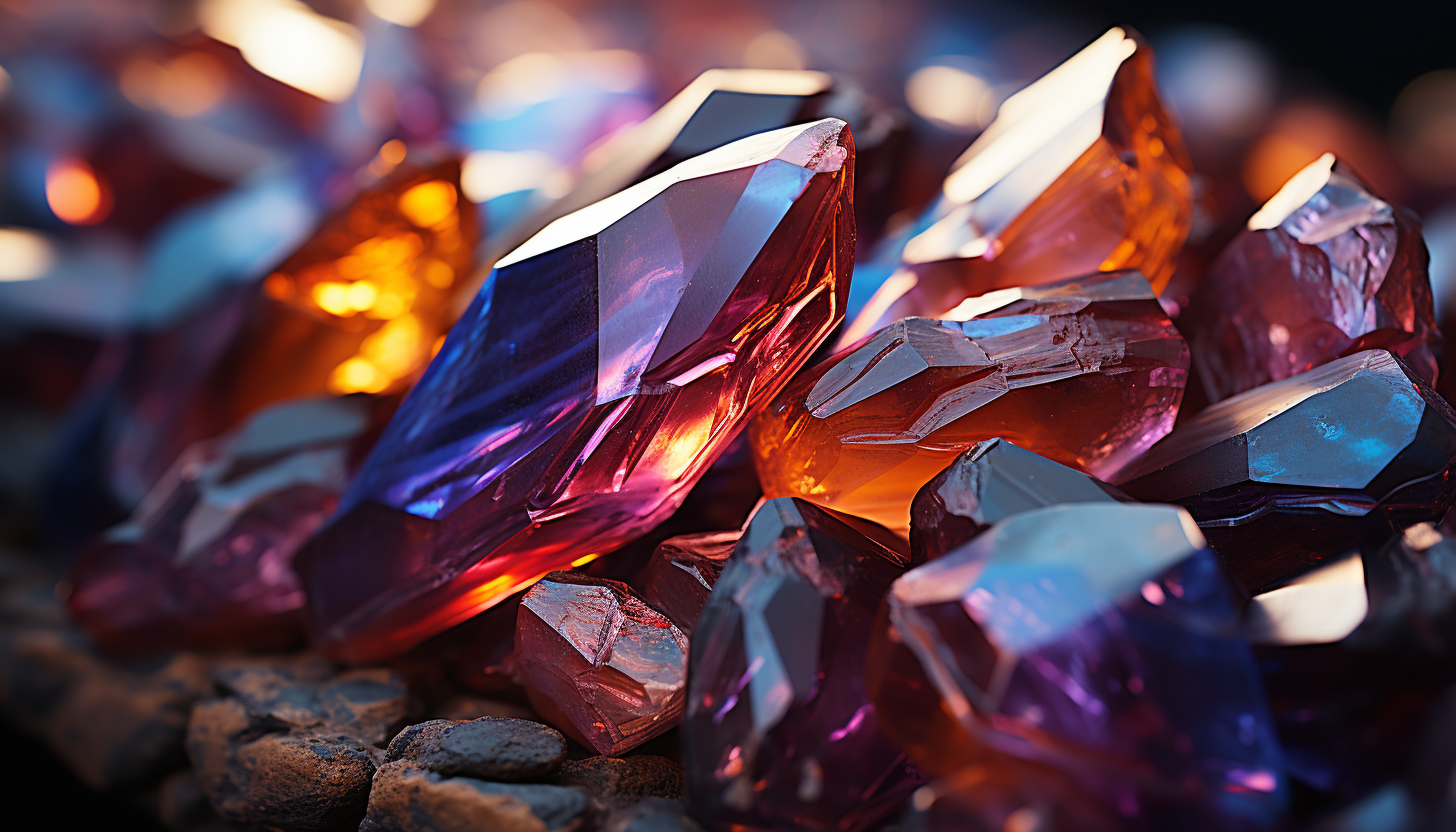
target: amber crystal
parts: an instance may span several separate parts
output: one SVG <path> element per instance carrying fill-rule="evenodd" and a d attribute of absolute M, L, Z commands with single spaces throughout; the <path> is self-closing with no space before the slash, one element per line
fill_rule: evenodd
<path fill-rule="evenodd" d="M 1303 372 L 1340 356 L 1372 348 L 1385 348 L 1400 356 L 1422 379 L 1435 384 L 1442 345 L 1435 318 L 1420 223 L 1410 211 L 1383 201 L 1333 154 L 1326 154 L 1296 175 L 1249 220 L 1213 263 L 1177 323 L 1187 337 L 1206 393 L 1211 402 Z"/>
<path fill-rule="evenodd" d="M 1044 283 L 1102 270 L 1138 269 L 1160 290 L 1168 281 L 1192 221 L 1191 169 L 1177 129 L 1157 97 L 1150 47 L 1134 33 L 1116 27 L 1029 87 L 1003 102 L 996 119 L 956 162 L 923 231 L 904 244 L 900 266 L 886 280 L 845 333 L 842 343 L 852 342 L 900 317 L 938 317 L 970 296 L 1000 288 Z"/>
<path fill-rule="evenodd" d="M 318 642 L 336 656 L 364 661 L 395 653 L 492 605 L 545 574 L 613 551 L 665 520 L 748 420 L 812 354 L 840 321 L 853 255 L 852 178 L 853 142 L 842 121 L 826 120 L 758 135 L 707 153 L 554 223 L 499 264 L 396 415 L 344 497 L 339 513 L 299 556 Z"/>
<path fill-rule="evenodd" d="M 911 505 L 910 543 L 917 561 L 934 559 L 970 540 L 996 523 L 1018 513 L 1052 505 L 1089 502 L 1133 502 L 1131 498 L 1094 477 L 1022 449 L 1000 437 L 976 443 L 918 491 Z"/>
<path fill-rule="evenodd" d="M 916 492 L 961 452 L 986 439 L 1001 437 L 1024 449 L 1107 479 L 1172 429 L 1187 377 L 1188 350 L 1141 275 L 1122 271 L 1047 286 L 1003 290 L 965 301 L 947 321 L 913 318 L 897 322 L 802 373 L 753 424 L 750 435 L 760 479 L 767 497 L 800 496 L 903 532 L 909 528 L 909 506 Z"/>
<path fill-rule="evenodd" d="M 93 472 L 122 507 L 134 506 L 189 444 L 217 437 L 268 404 L 292 398 L 401 391 L 421 371 L 448 323 L 447 303 L 473 258 L 478 231 L 473 204 L 459 196 L 460 163 L 452 160 L 424 168 L 406 162 L 388 177 L 364 189 L 345 207 L 326 220 L 304 244 L 258 284 L 227 293 L 206 315 L 180 325 L 181 333 L 139 333 L 116 359 L 115 373 L 92 396 L 94 404 L 74 411 L 63 456 L 65 468 Z"/>
<path fill-rule="evenodd" d="M 556 572 L 545 577 L 526 593 L 520 604 L 516 635 L 518 673 L 535 710 L 564 732 L 603 755 L 621 754 L 677 725 L 683 713 L 688 639 L 665 615 L 647 605 L 627 585 L 568 572 Z"/>
<path fill-rule="evenodd" d="M 1148 452 L 1118 485 L 1133 498 L 1184 505 L 1203 529 L 1210 543 L 1250 591 L 1259 591 L 1363 543 L 1383 541 L 1394 526 L 1441 519 L 1456 498 L 1456 412 L 1402 362 L 1384 350 L 1370 350 L 1332 361 L 1307 372 L 1222 400 L 1197 414 Z"/>
<path fill-rule="evenodd" d="M 978 765 L 1003 774 L 962 796 L 991 816 L 1002 812 L 996 805 L 1034 800 L 1069 806 L 1084 802 L 1096 807 L 1079 828 L 1149 830 L 1266 828 L 1278 819 L 1284 798 L 1282 762 L 1253 657 L 1238 632 L 1238 594 L 1187 513 L 1177 507 L 1101 502 L 1040 508 L 1012 516 L 960 548 L 907 573 L 892 586 L 867 664 L 868 684 L 885 729 L 927 770 L 942 777 Z"/>
<path fill-rule="evenodd" d="M 893 812 L 921 777 L 884 733 L 864 687 L 864 662 L 876 611 L 886 590 L 911 562 L 904 544 L 884 530 L 795 498 L 768 500 L 754 513 L 718 581 L 693 634 L 684 745 L 687 794 L 694 813 L 716 828 L 833 830 L 859 832 Z"/>
<path fill-rule="evenodd" d="M 338 504 L 374 411 L 387 417 L 392 401 L 354 397 L 283 403 L 260 411 L 233 435 L 189 447 L 147 497 L 132 518 L 84 548 L 72 570 L 66 602 L 93 639 L 112 652 L 144 653 L 184 647 L 277 648 L 301 639 L 303 592 L 292 566 L 293 555 Z"/>
<path fill-rule="evenodd" d="M 739 531 L 683 535 L 671 538 L 657 546 L 637 582 L 647 603 L 662 612 L 681 630 L 690 636 L 718 578 L 739 537 Z"/>

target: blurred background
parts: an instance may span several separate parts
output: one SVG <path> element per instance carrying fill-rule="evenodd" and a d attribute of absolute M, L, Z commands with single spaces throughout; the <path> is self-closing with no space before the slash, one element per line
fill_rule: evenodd
<path fill-rule="evenodd" d="M 486 235 L 564 192 L 593 167 L 593 153 L 711 67 L 822 69 L 848 81 L 903 131 L 895 177 L 876 210 L 888 230 L 910 221 L 932 198 L 948 167 L 994 116 L 1000 102 L 1115 24 L 1136 27 L 1154 46 L 1162 95 L 1181 123 L 1198 174 L 1197 196 L 1243 216 L 1320 153 L 1333 149 L 1389 200 L 1413 207 L 1425 222 L 1438 305 L 1447 304 L 1456 270 L 1456 55 L 1443 28 L 1417 7 L 1370 3 L 1355 11 L 1277 3 L 935 2 L 931 0 L 744 0 L 717 4 L 650 0 L 0 0 L 0 499 L 0 543 L 39 545 L 30 517 L 60 422 L 107 342 L 181 321 L 229 286 L 258 280 L 368 177 L 382 175 L 418 147 L 467 153 L 461 189 L 479 208 Z M 145 821 L 81 788 L 36 743 L 4 729 L 5 788 L 55 807 L 49 821 L 61 829 L 105 811 L 131 824 Z"/>

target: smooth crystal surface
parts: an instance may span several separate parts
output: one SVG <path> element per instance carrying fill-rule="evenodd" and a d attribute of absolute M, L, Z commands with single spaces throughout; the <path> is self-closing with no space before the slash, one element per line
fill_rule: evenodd
<path fill-rule="evenodd" d="M 73 614 L 97 642 L 112 652 L 147 653 L 183 647 L 272 648 L 287 646 L 301 637 L 303 591 L 292 567 L 293 555 L 336 506 L 374 411 L 388 409 L 390 402 L 362 397 L 292 401 L 260 411 L 235 434 L 189 447 L 146 498 L 132 518 L 84 548 L 72 570 L 67 602 Z"/>
<path fill-rule="evenodd" d="M 1012 516 L 964 546 L 908 573 L 893 585 L 868 666 L 871 691 L 886 729 L 932 774 L 949 774 L 976 764 L 996 770 L 1027 768 L 1027 788 L 1052 774 L 1070 806 L 1083 801 L 1102 808 L 1093 817 L 1120 819 L 1124 830 L 1263 828 L 1279 818 L 1284 791 L 1280 758 L 1252 655 L 1239 635 L 1237 598 L 1227 577 L 1188 515 L 1177 507 L 1091 502 L 1037 509 Z M 989 792 L 1020 801 L 1018 778 Z"/>
<path fill-rule="evenodd" d="M 996 119 L 955 164 L 922 231 L 904 243 L 900 267 L 887 278 L 844 334 L 841 344 L 849 343 L 901 317 L 939 317 L 968 297 L 999 288 L 1045 283 L 1101 270 L 1139 269 L 1158 290 L 1168 282 L 1192 221 L 1191 169 L 1176 126 L 1157 99 L 1150 48 L 1137 34 L 1116 27 L 1001 106 Z"/>
<path fill-rule="evenodd" d="M 568 572 L 548 574 L 525 594 L 520 605 L 516 629 L 517 669 L 534 709 L 575 739 L 605 755 L 621 754 L 675 726 L 682 717 L 688 643 L 686 635 L 624 584 Z"/>
<path fill-rule="evenodd" d="M 922 487 L 911 504 L 910 544 L 918 562 L 934 559 L 966 542 L 1001 520 L 1022 512 L 1053 505 L 1090 502 L 1132 502 L 1131 498 L 1096 478 L 1020 448 L 1000 437 L 979 442 L 956 458 L 952 464 Z"/>
<path fill-rule="evenodd" d="M 1381 200 L 1346 166 L 1327 153 L 1300 172 L 1258 212 L 1217 257 L 1177 321 L 1187 338 L 1210 402 L 1314 368 L 1340 356 L 1372 348 L 1385 348 L 1400 356 L 1417 375 L 1434 385 L 1443 345 L 1436 325 L 1421 226 L 1412 212 Z"/>
<path fill-rule="evenodd" d="M 910 565 L 904 545 L 885 530 L 825 510 L 804 500 L 786 498 L 765 501 L 751 518 L 717 582 L 693 634 L 684 738 L 687 794 L 694 813 L 713 825 L 741 829 L 811 829 L 859 832 L 884 817 L 919 783 L 919 775 L 878 727 L 878 716 L 864 689 L 863 665 L 876 610 L 890 583 Z"/>
<path fill-rule="evenodd" d="M 802 373 L 753 424 L 750 434 L 760 479 L 767 497 L 798 496 L 905 532 L 913 495 L 959 454 L 983 440 L 1001 436 L 1027 450 L 1107 479 L 1171 430 L 1183 392 L 1189 361 L 1187 348 L 1141 275 L 1122 271 L 1046 286 L 1004 290 L 965 301 L 947 321 L 913 318 L 897 322 Z"/>
<path fill-rule="evenodd" d="M 853 143 L 842 121 L 825 120 L 750 137 L 701 156 L 556 222 L 499 263 L 364 463 L 333 521 L 300 555 L 315 634 L 322 647 L 339 657 L 361 661 L 392 654 L 469 617 L 548 573 L 609 553 L 666 519 L 744 424 L 814 352 L 840 320 L 853 255 L 852 178 Z"/>
<path fill-rule="evenodd" d="M 690 636 L 728 557 L 736 546 L 740 533 L 734 532 L 711 532 L 677 536 L 664 541 L 656 547 L 637 581 L 646 603 L 663 613 L 681 630 Z"/>
<path fill-rule="evenodd" d="M 1135 498 L 1181 504 L 1195 517 L 1213 547 L 1249 589 L 1259 590 L 1363 543 L 1384 541 L 1394 524 L 1439 520 L 1456 498 L 1451 472 L 1456 459 L 1456 412 L 1402 362 L 1384 350 L 1370 350 L 1332 361 L 1307 372 L 1220 401 L 1190 419 L 1150 451 L 1118 486 Z"/>

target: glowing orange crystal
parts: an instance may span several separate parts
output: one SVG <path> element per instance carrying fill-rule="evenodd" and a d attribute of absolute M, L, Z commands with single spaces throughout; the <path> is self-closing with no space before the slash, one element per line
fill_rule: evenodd
<path fill-rule="evenodd" d="M 847 345 L 902 316 L 940 316 L 969 296 L 1004 287 L 1041 284 L 1101 270 L 1138 269 L 1158 291 L 1168 282 L 1192 221 L 1191 170 L 1180 135 L 1158 99 L 1153 78 L 1151 49 L 1137 34 L 1116 27 L 1032 85 L 1005 101 L 994 122 L 955 163 L 928 226 L 905 244 L 901 267 L 886 280 L 839 342 Z"/>
<path fill-rule="evenodd" d="M 981 441 L 1000 436 L 1022 448 L 1107 479 L 1172 430 L 1189 368 L 1189 351 L 1141 274 L 1125 271 L 1047 286 L 1002 290 L 966 301 L 944 320 L 911 318 L 895 323 L 799 375 L 751 426 L 750 441 L 765 496 L 797 496 L 907 533 L 910 503 L 918 490 L 963 451 Z"/>

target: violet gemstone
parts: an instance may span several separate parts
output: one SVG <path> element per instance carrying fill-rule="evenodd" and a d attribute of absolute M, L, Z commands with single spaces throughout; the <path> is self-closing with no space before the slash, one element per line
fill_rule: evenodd
<path fill-rule="evenodd" d="M 143 501 L 131 519 L 105 533 L 82 551 L 70 577 L 69 608 L 94 639 L 112 652 L 143 653 L 187 647 L 277 649 L 301 639 L 303 591 L 292 564 L 296 551 L 326 520 L 347 485 L 351 457 L 361 449 L 373 412 L 390 407 L 388 399 L 354 398 L 292 401 L 259 412 L 231 436 L 190 446 Z"/>
<path fill-rule="evenodd" d="M 316 641 L 334 656 L 357 662 L 390 655 L 479 612 L 544 575 L 613 551 L 666 519 L 751 416 L 786 383 L 841 321 L 855 242 L 851 210 L 853 142 L 842 121 L 826 120 L 754 136 L 707 153 L 554 223 L 500 262 L 386 430 L 329 525 L 300 556 Z"/>
<path fill-rule="evenodd" d="M 975 444 L 919 490 L 911 505 L 910 545 L 917 561 L 932 560 L 963 544 L 1001 520 L 1023 512 L 1051 505 L 1092 502 L 1133 502 L 1132 498 L 1090 475 L 1025 450 L 1005 439 L 993 438 Z"/>
<path fill-rule="evenodd" d="M 740 536 L 740 531 L 682 535 L 668 539 L 656 547 L 637 581 L 645 601 L 668 617 L 677 627 L 690 636 L 720 574 L 725 563 L 733 551 Z"/>
<path fill-rule="evenodd" d="M 1177 324 L 1187 337 L 1209 401 L 1214 401 L 1315 368 L 1340 356 L 1372 348 L 1385 348 L 1400 356 L 1420 378 L 1435 384 L 1443 344 L 1435 322 L 1427 254 L 1418 219 L 1408 210 L 1385 202 L 1330 153 L 1302 170 L 1257 212 L 1219 255 L 1191 297 Z"/>
<path fill-rule="evenodd" d="M 1456 412 L 1389 351 L 1371 350 L 1335 360 L 1316 369 L 1227 398 L 1202 411 L 1150 450 L 1120 487 L 1134 498 L 1182 504 L 1198 522 L 1212 546 L 1248 588 L 1256 591 L 1358 545 L 1383 541 L 1395 525 L 1440 519 L 1456 499 L 1451 473 L 1456 457 Z"/>
<path fill-rule="evenodd" d="M 621 754 L 676 726 L 682 716 L 689 639 L 660 612 L 651 608 L 625 584 L 568 572 L 556 572 L 545 577 L 526 593 L 520 604 L 516 635 L 518 673 L 535 710 L 574 739 L 604 755 Z"/>
<path fill-rule="evenodd" d="M 1284 775 L 1260 681 L 1249 648 L 1238 634 L 1238 603 L 1230 581 L 1186 512 L 1176 507 L 1090 502 L 1038 509 L 1011 516 L 959 549 L 908 573 L 893 586 L 868 666 L 871 690 L 885 727 L 930 773 L 945 776 L 972 766 L 985 766 L 1003 781 L 985 796 L 1015 804 L 1041 794 L 1069 806 L 1086 805 L 1082 827 L 1162 830 L 1264 828 L 1278 819 L 1284 802 Z"/>
<path fill-rule="evenodd" d="M 715 828 L 861 831 L 893 811 L 922 780 L 901 751 L 880 729 L 877 714 L 865 691 L 863 669 L 870 634 L 880 599 L 911 562 L 903 543 L 883 529 L 873 527 L 874 537 L 860 531 L 866 524 L 793 497 L 765 501 L 749 521 L 694 630 L 684 737 L 687 794 L 695 816 Z"/>

